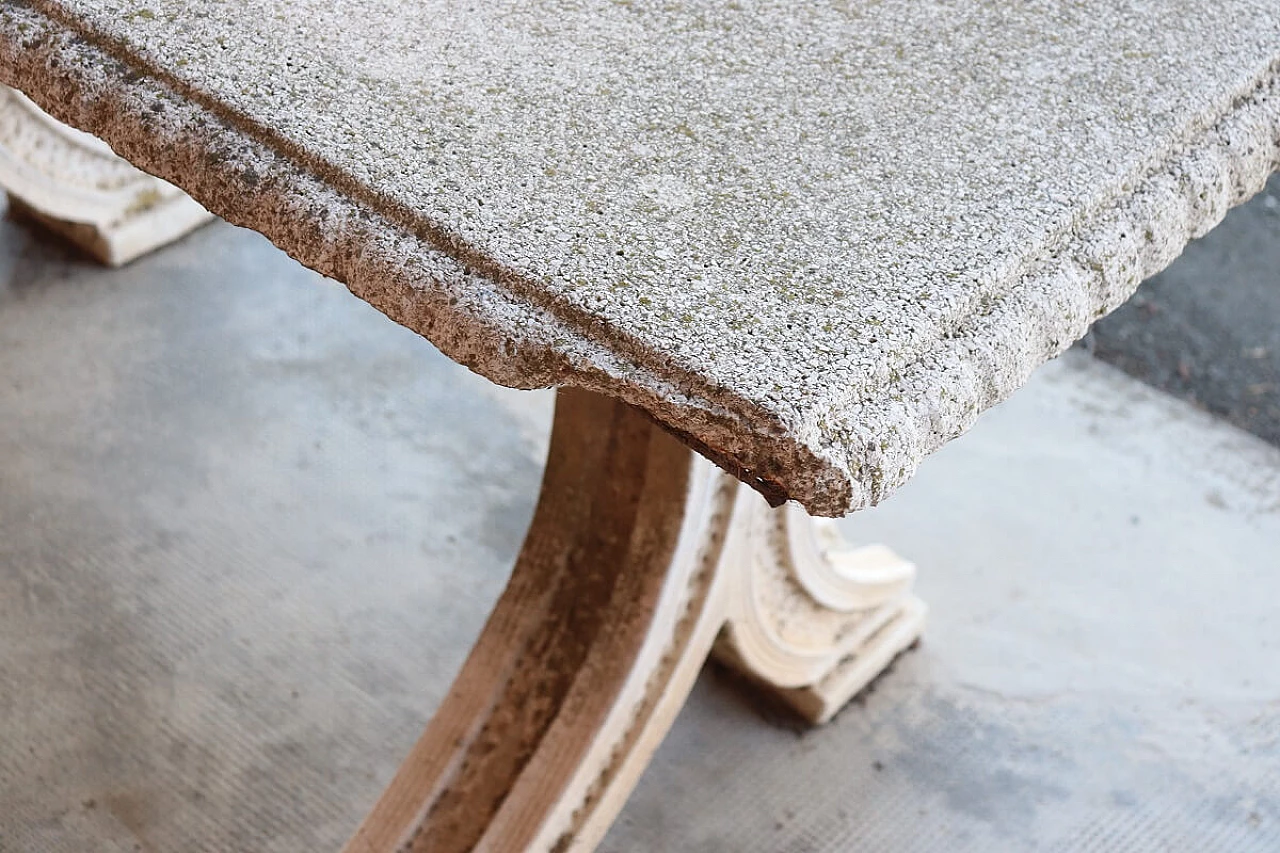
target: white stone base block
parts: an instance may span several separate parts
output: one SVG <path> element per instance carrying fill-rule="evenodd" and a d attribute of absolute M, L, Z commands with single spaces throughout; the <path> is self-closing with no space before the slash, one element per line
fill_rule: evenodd
<path fill-rule="evenodd" d="M 213 215 L 172 184 L 138 170 L 119 157 L 104 142 L 56 121 L 15 90 L 0 86 L 0 186 L 9 192 L 11 211 L 58 233 L 109 266 L 120 266 L 179 238 L 212 219 Z"/>

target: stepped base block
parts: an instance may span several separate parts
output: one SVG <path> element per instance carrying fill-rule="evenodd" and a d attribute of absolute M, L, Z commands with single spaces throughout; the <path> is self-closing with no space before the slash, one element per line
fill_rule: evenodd
<path fill-rule="evenodd" d="M 119 266 L 174 241 L 215 217 L 173 185 L 140 171 L 114 154 L 102 141 L 55 121 L 17 91 L 0 85 L 0 186 L 9 192 L 11 213 L 36 223 L 64 237 L 106 265 Z"/>

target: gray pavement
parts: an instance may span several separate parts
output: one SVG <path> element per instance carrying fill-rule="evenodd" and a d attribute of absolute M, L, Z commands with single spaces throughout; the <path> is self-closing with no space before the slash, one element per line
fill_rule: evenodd
<path fill-rule="evenodd" d="M 0 230 L 0 852 L 219 852 L 335 850 L 380 789 L 438 701 L 501 588 L 533 506 L 550 415 L 550 395 L 500 390 L 448 361 L 427 344 L 246 232 L 219 223 L 123 271 L 103 270 L 7 221 Z M 709 668 L 602 850 L 622 851 L 1176 851 L 1273 852 L 1280 838 L 1280 450 L 1075 351 L 1040 371 L 1029 385 L 924 464 L 916 479 L 881 507 L 843 521 L 851 539 L 885 541 L 920 566 L 919 592 L 933 607 L 924 642 L 827 727 L 802 734 L 780 722 L 734 680 Z"/>
<path fill-rule="evenodd" d="M 1085 344 L 1094 355 L 1161 389 L 1188 400 L 1273 443 L 1280 444 L 1280 176 L 1249 203 L 1230 212 L 1223 223 L 1205 237 L 1190 244 L 1175 264 L 1145 283 L 1128 303 L 1096 324 Z"/>

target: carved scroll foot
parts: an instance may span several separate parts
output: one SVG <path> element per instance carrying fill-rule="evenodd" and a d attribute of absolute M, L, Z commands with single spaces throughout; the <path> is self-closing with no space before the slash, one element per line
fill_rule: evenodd
<path fill-rule="evenodd" d="M 548 463 L 537 510 L 510 582 L 446 699 L 390 785 L 346 847 L 347 853 L 460 853 L 464 851 L 591 851 L 601 839 L 678 712 L 718 635 L 721 654 L 775 686 L 812 720 L 823 720 L 881 669 L 919 633 L 923 608 L 908 592 L 913 569 L 883 549 L 842 550 L 828 527 L 794 509 L 770 510 L 760 496 L 698 457 L 634 409 L 594 394 L 563 390 L 558 399 Z"/>
<path fill-rule="evenodd" d="M 812 724 L 824 723 L 890 665 L 896 656 L 919 640 L 927 611 L 923 602 L 910 593 L 916 568 L 882 544 L 853 548 L 839 534 L 835 521 L 810 517 L 794 504 L 773 510 L 744 491 L 735 513 L 732 540 L 726 556 L 739 567 L 727 624 L 715 647 L 717 657 L 772 690 Z"/>
<path fill-rule="evenodd" d="M 12 212 L 33 220 L 72 241 L 106 265 L 119 266 L 171 242 L 214 218 L 211 214 L 173 185 L 138 170 L 117 156 L 100 140 L 57 122 L 16 91 L 0 85 L 0 186 L 9 192 Z"/>

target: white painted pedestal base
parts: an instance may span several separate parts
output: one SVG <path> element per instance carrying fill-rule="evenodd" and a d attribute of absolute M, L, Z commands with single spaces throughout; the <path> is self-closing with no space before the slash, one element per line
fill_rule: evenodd
<path fill-rule="evenodd" d="M 214 217 L 174 185 L 139 171 L 116 155 L 102 141 L 55 121 L 15 90 L 0 85 L 0 186 L 9 192 L 11 209 L 66 237 L 105 264 L 116 267 L 178 239 Z"/>

